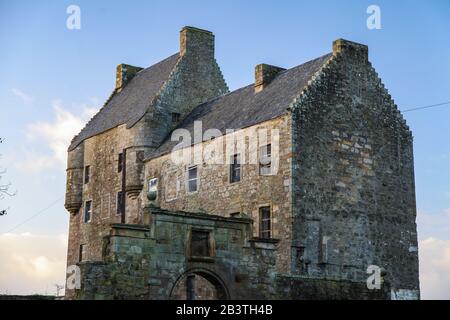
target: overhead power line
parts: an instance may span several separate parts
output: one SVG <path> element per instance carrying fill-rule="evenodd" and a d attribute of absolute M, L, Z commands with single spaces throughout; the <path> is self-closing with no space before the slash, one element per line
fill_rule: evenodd
<path fill-rule="evenodd" d="M 7 233 L 9 233 L 15 230 L 21 226 L 25 224 L 38 216 L 44 213 L 49 209 L 55 205 L 65 197 L 63 196 L 62 196 L 50 204 L 46 207 L 42 209 L 33 215 L 21 222 L 6 232 Z"/>
<path fill-rule="evenodd" d="M 448 105 L 450 104 L 450 100 L 449 102 L 444 102 L 436 104 L 424 106 L 412 108 L 404 110 L 401 111 L 403 112 L 409 112 L 419 110 L 430 108 L 446 105 Z"/>

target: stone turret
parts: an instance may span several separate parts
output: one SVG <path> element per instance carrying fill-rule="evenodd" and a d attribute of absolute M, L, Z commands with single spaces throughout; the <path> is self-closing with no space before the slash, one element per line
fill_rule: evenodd
<path fill-rule="evenodd" d="M 84 143 L 82 143 L 72 151 L 68 152 L 67 169 L 66 193 L 65 198 L 65 208 L 73 215 L 77 214 L 82 204 L 83 177 L 84 159 Z"/>
<path fill-rule="evenodd" d="M 132 147 L 128 149 L 127 148 L 126 167 L 127 172 L 125 182 L 125 189 L 127 196 L 133 199 L 137 197 L 141 191 L 143 187 L 143 178 L 142 174 L 143 166 L 144 162 L 143 161 L 145 152 L 145 148 L 139 147 Z"/>

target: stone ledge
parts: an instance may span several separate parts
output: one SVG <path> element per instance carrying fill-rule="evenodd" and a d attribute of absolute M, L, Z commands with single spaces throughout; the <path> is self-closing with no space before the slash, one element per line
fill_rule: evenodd
<path fill-rule="evenodd" d="M 250 246 L 254 249 L 258 249 L 275 250 L 277 249 L 276 246 L 279 242 L 281 240 L 270 238 L 272 239 L 260 238 L 256 237 L 248 240 L 250 244 Z"/>
<path fill-rule="evenodd" d="M 149 211 L 152 215 L 157 215 L 178 216 L 179 217 L 199 219 L 210 220 L 230 222 L 250 224 L 253 223 L 253 219 L 249 218 L 239 217 L 225 217 L 217 215 L 210 214 L 198 212 L 173 211 L 166 210 L 154 207 L 147 206 L 145 209 Z"/>
<path fill-rule="evenodd" d="M 110 236 L 113 237 L 126 237 L 133 238 L 146 239 L 150 237 L 150 229 L 148 226 L 131 224 L 111 224 Z"/>

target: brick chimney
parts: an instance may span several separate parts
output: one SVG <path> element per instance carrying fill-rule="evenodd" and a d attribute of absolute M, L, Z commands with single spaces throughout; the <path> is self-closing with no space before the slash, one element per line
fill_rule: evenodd
<path fill-rule="evenodd" d="M 121 90 L 136 74 L 138 72 L 144 68 L 142 68 L 125 64 L 119 64 L 116 69 L 116 90 Z"/>
<path fill-rule="evenodd" d="M 254 83 L 256 93 L 262 91 L 278 74 L 286 69 L 275 66 L 264 64 L 260 64 L 255 67 L 255 85 Z"/>
<path fill-rule="evenodd" d="M 190 56 L 195 58 L 208 59 L 214 59 L 214 36 L 212 32 L 206 30 L 195 28 L 196 27 L 185 26 L 180 32 L 180 56 Z"/>

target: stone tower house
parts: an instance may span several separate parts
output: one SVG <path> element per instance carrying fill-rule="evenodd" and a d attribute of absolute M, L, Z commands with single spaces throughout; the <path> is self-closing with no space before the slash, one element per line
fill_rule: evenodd
<path fill-rule="evenodd" d="M 230 93 L 214 57 L 214 37 L 211 32 L 186 26 L 180 33 L 180 52 L 146 69 L 123 64 L 117 67 L 115 88 L 103 107 L 73 140 L 68 152 L 66 208 L 70 213 L 67 298 L 84 299 L 170 299 L 185 298 L 254 299 L 415 299 L 419 298 L 418 265 L 412 134 L 368 59 L 367 46 L 340 39 L 335 41 L 331 53 L 290 69 L 262 64 L 255 67 L 255 83 Z"/>

